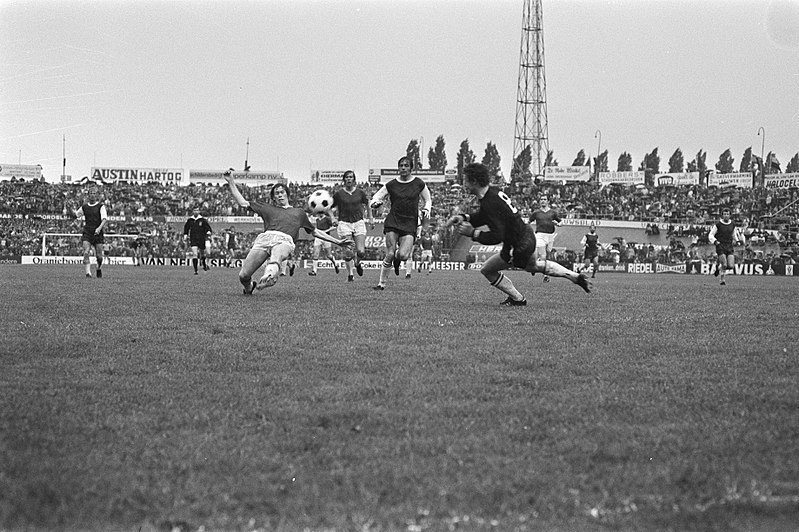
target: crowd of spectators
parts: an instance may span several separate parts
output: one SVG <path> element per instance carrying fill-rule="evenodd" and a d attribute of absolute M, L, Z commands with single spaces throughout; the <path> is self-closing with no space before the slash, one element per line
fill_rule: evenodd
<path fill-rule="evenodd" d="M 757 258 L 764 244 L 779 245 L 780 256 L 796 254 L 799 225 L 799 189 L 788 189 L 682 186 L 656 187 L 600 186 L 594 183 L 561 184 L 543 182 L 520 186 L 510 185 L 504 189 L 527 218 L 536 208 L 538 199 L 546 194 L 554 208 L 565 218 L 646 222 L 646 235 L 658 234 L 664 229 L 670 239 L 669 245 L 657 246 L 618 242 L 606 245 L 601 258 L 607 261 L 684 261 L 689 251 L 678 247 L 685 239 L 706 252 L 709 224 L 716 220 L 722 208 L 730 208 L 735 222 L 745 230 L 748 240 L 741 258 Z M 186 252 L 182 239 L 182 225 L 165 221 L 167 217 L 188 217 L 195 206 L 207 217 L 252 216 L 232 201 L 224 186 L 116 183 L 102 187 L 109 216 L 115 218 L 106 231 L 110 234 L 146 234 L 146 253 L 158 257 L 184 257 Z M 80 186 L 33 181 L 0 181 L 0 257 L 42 253 L 42 233 L 80 233 L 82 223 L 75 220 L 68 206 L 82 203 L 84 189 Z M 456 209 L 468 208 L 470 200 L 458 184 L 430 184 L 433 207 L 431 227 L 436 234 L 436 257 L 446 257 L 459 237 L 443 223 Z M 81 247 L 78 237 L 61 236 L 48 238 L 44 243 L 47 254 L 79 255 Z M 108 254 L 121 256 L 131 255 L 130 238 L 108 238 Z M 234 226 L 241 252 L 246 252 L 258 229 L 250 224 L 246 227 Z M 288 187 L 295 204 L 301 204 L 319 184 L 292 184 Z M 224 256 L 222 233 L 227 227 L 217 227 L 217 233 L 211 242 L 211 258 Z M 250 198 L 267 201 L 268 187 L 250 187 L 245 194 Z M 301 241 L 295 258 L 310 258 L 311 241 Z M 380 259 L 382 250 L 371 248 L 367 258 Z M 579 259 L 580 250 L 561 250 L 563 254 L 573 253 Z M 382 212 L 374 212 L 375 217 L 382 218 Z"/>

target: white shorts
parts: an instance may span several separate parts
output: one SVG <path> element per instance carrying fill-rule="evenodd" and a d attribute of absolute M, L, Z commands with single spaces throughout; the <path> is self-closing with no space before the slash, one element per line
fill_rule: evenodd
<path fill-rule="evenodd" d="M 313 246 L 316 248 L 328 249 L 332 249 L 332 243 L 315 237 Z"/>
<path fill-rule="evenodd" d="M 426 258 L 432 260 L 433 256 L 433 252 L 434 251 L 430 250 L 422 249 L 420 257 L 423 262 Z"/>
<path fill-rule="evenodd" d="M 366 235 L 367 233 L 365 221 L 362 219 L 356 222 L 351 222 L 339 221 L 337 227 L 337 231 L 339 238 L 346 238 L 350 236 L 355 236 Z"/>
<path fill-rule="evenodd" d="M 557 233 L 535 233 L 536 241 L 536 249 L 545 249 L 548 251 L 552 250 L 554 246 L 554 241 Z"/>
<path fill-rule="evenodd" d="M 289 254 L 294 252 L 295 245 L 292 239 L 288 234 L 278 231 L 266 231 L 257 236 L 252 246 L 252 250 L 257 250 L 264 251 L 270 254 L 274 246 L 279 245 L 286 245 L 290 247 Z"/>

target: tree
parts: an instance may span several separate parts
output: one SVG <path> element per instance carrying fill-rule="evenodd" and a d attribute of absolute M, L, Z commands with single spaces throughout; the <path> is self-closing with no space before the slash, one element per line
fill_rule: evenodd
<path fill-rule="evenodd" d="M 728 147 L 719 157 L 719 159 L 715 166 L 717 172 L 722 174 L 726 173 L 730 173 L 734 171 L 734 160 L 731 154 L 731 151 Z"/>
<path fill-rule="evenodd" d="M 622 152 L 619 157 L 617 164 L 617 171 L 621 172 L 626 171 L 632 171 L 632 158 L 630 154 L 626 152 Z"/>
<path fill-rule="evenodd" d="M 583 149 L 580 149 L 577 155 L 572 164 L 572 166 L 585 166 L 586 164 L 586 157 L 585 153 Z"/>
<path fill-rule="evenodd" d="M 406 156 L 411 159 L 414 169 L 421 169 L 422 165 L 420 157 L 420 148 L 419 143 L 417 139 L 412 139 L 409 143 L 406 149 Z"/>
<path fill-rule="evenodd" d="M 752 168 L 755 163 L 752 152 L 752 148 L 748 146 L 745 150 L 742 157 L 739 169 L 739 172 L 751 172 Z"/>
<path fill-rule="evenodd" d="M 780 163 L 777 157 L 776 153 L 770 151 L 766 157 L 765 169 L 765 173 L 768 174 L 781 173 Z"/>
<path fill-rule="evenodd" d="M 682 173 L 684 170 L 684 159 L 683 154 L 680 148 L 677 148 L 676 150 L 669 160 L 669 173 Z"/>
<path fill-rule="evenodd" d="M 428 155 L 429 168 L 433 170 L 444 171 L 447 165 L 447 159 L 445 151 L 445 143 L 443 135 L 439 135 L 436 140 L 435 148 L 430 148 Z"/>
<path fill-rule="evenodd" d="M 597 178 L 598 178 L 599 172 L 608 172 L 608 151 L 606 150 L 598 155 L 600 156 L 594 158 L 594 166 Z"/>
<path fill-rule="evenodd" d="M 695 162 L 696 168 L 702 175 L 707 171 L 706 161 L 707 153 L 700 149 L 695 158 Z"/>
<path fill-rule="evenodd" d="M 457 174 L 459 183 L 463 183 L 463 170 L 466 165 L 473 163 L 476 159 L 474 152 L 470 148 L 468 139 L 465 139 L 461 142 L 459 151 L 457 155 Z"/>
<path fill-rule="evenodd" d="M 548 150 L 547 153 L 543 166 L 545 167 L 550 166 L 560 166 L 556 158 L 555 160 L 554 154 L 554 150 Z"/>
<path fill-rule="evenodd" d="M 530 145 L 524 146 L 524 148 L 514 160 L 513 166 L 511 170 L 511 182 L 521 181 L 526 182 L 532 178 L 531 170 L 530 169 L 532 161 L 532 150 Z"/>
<path fill-rule="evenodd" d="M 496 145 L 489 141 L 488 140 L 483 158 L 481 162 L 488 167 L 489 174 L 494 182 L 501 177 L 501 166 L 500 168 L 501 159 Z"/>
<path fill-rule="evenodd" d="M 799 152 L 797 152 L 789 162 L 786 168 L 786 173 L 794 173 L 799 172 Z"/>
<path fill-rule="evenodd" d="M 658 154 L 658 148 L 656 147 L 651 153 L 645 154 L 640 166 L 639 169 L 640 170 L 648 171 L 654 174 L 659 173 L 660 158 Z"/>
<path fill-rule="evenodd" d="M 654 175 L 660 172 L 659 168 L 660 160 L 658 153 L 658 149 L 657 147 L 650 153 L 645 155 L 638 170 L 643 170 L 645 173 L 645 184 L 652 186 L 654 185 Z"/>
<path fill-rule="evenodd" d="M 688 162 L 686 169 L 687 172 L 698 172 L 698 169 L 697 164 L 695 159 Z"/>

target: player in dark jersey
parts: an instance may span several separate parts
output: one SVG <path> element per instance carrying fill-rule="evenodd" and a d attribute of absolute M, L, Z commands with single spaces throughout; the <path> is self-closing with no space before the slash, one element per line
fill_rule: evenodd
<path fill-rule="evenodd" d="M 555 277 L 565 277 L 579 286 L 586 292 L 591 292 L 591 285 L 586 277 L 544 257 L 538 257 L 536 249 L 536 238 L 532 227 L 525 223 L 507 195 L 497 188 L 490 186 L 488 167 L 479 163 L 471 163 L 464 168 L 464 183 L 467 190 L 478 198 L 479 208 L 470 214 L 457 214 L 449 218 L 447 225 L 456 225 L 458 232 L 481 244 L 488 245 L 503 244 L 502 250 L 486 260 L 480 271 L 492 285 L 508 296 L 502 306 L 527 306 L 527 300 L 515 287 L 510 278 L 504 275 L 503 270 L 514 267 L 533 273 L 539 272 Z M 484 225 L 488 229 L 480 229 Z"/>
<path fill-rule="evenodd" d="M 530 223 L 534 223 L 536 227 L 535 231 L 539 257 L 547 259 L 551 259 L 554 248 L 554 242 L 556 235 L 556 228 L 560 225 L 561 219 L 557 212 L 550 208 L 549 199 L 544 195 L 540 200 L 540 207 L 532 213 Z M 548 283 L 549 279 L 545 274 L 543 281 Z"/>
<path fill-rule="evenodd" d="M 229 268 L 233 267 L 233 263 L 238 246 L 237 241 L 237 236 L 235 227 L 231 226 L 224 234 L 224 247 L 226 255 L 226 267 Z"/>
<path fill-rule="evenodd" d="M 83 260 L 86 278 L 92 278 L 90 257 L 91 250 L 94 249 L 96 264 L 96 278 L 102 278 L 102 266 L 104 258 L 104 229 L 108 223 L 107 209 L 100 199 L 100 192 L 92 186 L 87 193 L 87 202 L 77 209 L 73 211 L 76 217 L 85 219 L 81 238 L 83 249 Z"/>
<path fill-rule="evenodd" d="M 425 229 L 422 233 L 420 240 L 420 246 L 421 250 L 420 255 L 420 260 L 417 271 L 421 272 L 421 268 L 426 268 L 428 275 L 432 270 L 433 249 L 434 240 L 429 230 Z"/>
<path fill-rule="evenodd" d="M 715 276 L 721 276 L 720 285 L 726 285 L 725 278 L 728 269 L 731 271 L 734 267 L 734 245 L 738 243 L 745 244 L 745 239 L 740 229 L 734 225 L 731 219 L 731 213 L 729 209 L 723 208 L 721 218 L 717 223 L 713 225 L 707 238 L 711 244 L 715 244 L 717 257 L 717 263 L 714 272 Z"/>
<path fill-rule="evenodd" d="M 244 288 L 244 295 L 251 295 L 255 289 L 261 289 L 272 286 L 278 281 L 282 262 L 288 259 L 295 248 L 300 229 L 319 238 L 351 250 L 354 244 L 351 240 L 337 239 L 317 229 L 310 221 L 304 209 L 292 207 L 289 202 L 288 188 L 282 183 L 275 184 L 270 191 L 270 196 L 276 205 L 246 200 L 240 192 L 230 171 L 223 173 L 233 197 L 240 206 L 249 209 L 260 216 L 264 223 L 264 231 L 257 236 L 241 267 L 239 279 Z M 252 276 L 266 261 L 266 266 L 262 277 L 257 283 L 252 280 Z"/>
<path fill-rule="evenodd" d="M 360 262 L 365 255 L 366 225 L 365 220 L 369 212 L 369 199 L 366 193 L 356 186 L 356 176 L 353 170 L 344 171 L 343 180 L 344 186 L 336 191 L 333 195 L 333 203 L 332 212 L 337 225 L 337 233 L 340 238 L 349 238 L 354 240 L 355 248 L 354 253 L 345 251 L 344 257 L 348 275 L 348 282 L 352 282 L 356 271 L 359 277 L 363 275 L 363 269 Z"/>
<path fill-rule="evenodd" d="M 384 222 L 385 246 L 385 253 L 376 290 L 384 290 L 387 276 L 393 265 L 395 275 L 399 275 L 399 271 L 402 261 L 411 259 L 414 242 L 420 226 L 424 228 L 429 221 L 431 206 L 431 197 L 430 192 L 424 181 L 412 175 L 413 166 L 410 157 L 404 156 L 398 160 L 399 176 L 385 184 L 373 197 L 370 203 L 371 208 L 379 208 L 387 197 L 390 201 L 390 210 Z"/>
<path fill-rule="evenodd" d="M 206 262 L 206 258 L 208 243 L 208 238 L 212 232 L 212 228 L 206 219 L 201 216 L 200 208 L 194 208 L 192 217 L 188 218 L 184 225 L 184 240 L 188 240 L 192 250 L 192 263 L 194 270 L 194 274 L 198 276 L 198 262 L 202 265 L 204 272 L 209 269 Z"/>
<path fill-rule="evenodd" d="M 596 226 L 592 223 L 589 227 L 589 233 L 588 233 L 582 237 L 581 244 L 584 248 L 584 264 L 582 270 L 583 272 L 588 270 L 590 266 L 593 266 L 591 278 L 595 278 L 596 273 L 598 269 L 598 251 L 599 245 L 598 236 L 596 233 Z"/>
<path fill-rule="evenodd" d="M 338 264 L 332 250 L 332 242 L 329 240 L 324 240 L 320 238 L 315 238 L 313 243 L 312 260 L 312 268 L 308 275 L 316 277 L 318 268 L 318 261 L 322 256 L 331 261 L 337 275 L 340 270 Z M 329 213 L 320 213 L 315 215 L 315 220 L 312 221 L 317 229 L 329 235 L 334 228 L 334 221 L 332 217 Z"/>

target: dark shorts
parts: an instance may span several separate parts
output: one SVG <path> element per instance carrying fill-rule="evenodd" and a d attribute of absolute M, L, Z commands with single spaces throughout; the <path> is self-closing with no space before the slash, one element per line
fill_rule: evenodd
<path fill-rule="evenodd" d="M 393 232 L 399 235 L 400 237 L 408 235 L 414 236 L 416 239 L 417 229 L 414 228 L 411 232 L 407 228 L 403 229 L 392 227 L 384 227 L 384 234 L 387 234 L 389 232 Z"/>
<path fill-rule="evenodd" d="M 598 251 L 596 250 L 586 249 L 584 253 L 584 260 L 592 260 L 598 257 Z"/>
<path fill-rule="evenodd" d="M 505 243 L 499 256 L 506 262 L 520 269 L 526 269 L 530 260 L 534 255 L 536 251 L 536 239 L 534 230 L 530 226 L 526 226 L 525 232 L 515 246 Z"/>
<path fill-rule="evenodd" d="M 197 247 L 201 249 L 205 249 L 206 245 L 206 240 L 198 240 L 190 239 L 190 246 L 193 247 Z"/>
<path fill-rule="evenodd" d="M 732 243 L 716 243 L 716 251 L 717 255 L 723 255 L 725 256 L 734 254 L 734 247 Z"/>
<path fill-rule="evenodd" d="M 87 241 L 93 246 L 101 244 L 104 244 L 104 233 L 95 234 L 93 233 L 89 233 L 83 232 L 81 240 L 83 241 Z"/>

